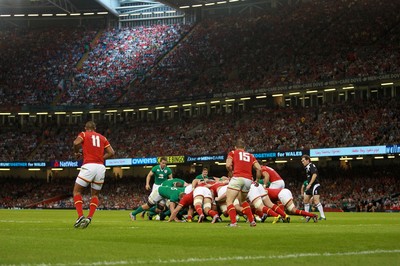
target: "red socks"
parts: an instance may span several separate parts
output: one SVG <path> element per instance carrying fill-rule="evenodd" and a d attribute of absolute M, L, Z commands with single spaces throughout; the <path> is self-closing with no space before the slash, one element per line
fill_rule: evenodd
<path fill-rule="evenodd" d="M 199 216 L 200 215 L 204 215 L 203 211 L 202 206 L 201 204 L 198 205 L 197 206 L 196 204 L 195 209 Z"/>
<path fill-rule="evenodd" d="M 233 204 L 230 204 L 227 208 L 227 212 L 230 218 L 231 224 L 235 224 L 237 222 L 236 219 L 236 215 L 237 215 L 235 207 Z"/>
<path fill-rule="evenodd" d="M 278 208 L 280 207 L 274 204 L 271 209 L 280 215 L 281 215 L 282 218 L 286 218 L 287 215 L 286 214 L 281 208 Z"/>
<path fill-rule="evenodd" d="M 88 218 L 92 218 L 98 206 L 99 202 L 99 201 L 98 197 L 92 197 L 90 204 L 89 211 L 89 213 Z"/>
<path fill-rule="evenodd" d="M 78 194 L 73 197 L 75 207 L 78 214 L 78 218 L 79 217 L 83 216 L 83 204 L 82 195 Z"/>
<path fill-rule="evenodd" d="M 248 202 L 244 202 L 242 203 L 243 211 L 242 209 L 243 214 L 247 216 L 249 222 L 252 223 L 254 221 L 254 217 L 252 212 L 251 209 L 250 204 Z"/>

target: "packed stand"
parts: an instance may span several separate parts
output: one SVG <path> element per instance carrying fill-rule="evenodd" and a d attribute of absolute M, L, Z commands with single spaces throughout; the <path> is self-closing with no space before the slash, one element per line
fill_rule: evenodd
<path fill-rule="evenodd" d="M 231 147 L 230 140 L 240 137 L 247 140 L 249 152 L 300 150 L 318 148 L 385 145 L 400 143 L 400 102 L 394 98 L 377 100 L 361 101 L 333 104 L 326 104 L 319 107 L 302 108 L 282 107 L 249 109 L 245 111 L 230 112 L 193 117 L 182 117 L 178 119 L 170 120 L 139 121 L 132 118 L 121 117 L 117 122 L 103 121 L 95 121 L 98 125 L 97 131 L 107 137 L 116 152 L 116 158 L 126 158 L 171 155 L 197 155 L 226 154 Z M 0 134 L 4 140 L 0 145 L 7 152 L 2 154 L 0 160 L 4 161 L 33 160 L 38 161 L 69 160 L 74 159 L 71 146 L 78 133 L 84 130 L 83 124 L 65 124 L 57 125 L 53 123 L 40 125 L 16 125 L 3 126 L 0 130 Z"/>
<path fill-rule="evenodd" d="M 20 107 L 25 105 L 34 106 L 40 106 L 52 104 L 57 98 L 60 95 L 71 86 L 71 76 L 76 65 L 84 53 L 85 45 L 93 39 L 96 33 L 96 29 L 74 28 L 60 28 L 35 29 L 16 29 L 0 31 L 0 57 L 2 61 L 0 65 L 0 103 L 3 107 Z"/>
<path fill-rule="evenodd" d="M 143 27 L 112 29 L 104 31 L 96 45 L 89 53 L 88 57 L 85 61 L 81 69 L 75 69 L 74 76 L 74 84 L 63 97 L 60 103 L 64 105 L 75 104 L 75 105 L 88 104 L 104 104 L 111 103 L 118 99 L 122 94 L 128 90 L 128 86 L 133 79 L 145 73 L 186 34 L 190 27 L 189 25 L 176 24 L 174 25 L 156 25 L 147 27 Z"/>
<path fill-rule="evenodd" d="M 268 10 L 253 16 L 239 15 L 206 19 L 198 24 L 185 40 L 180 42 L 179 46 L 161 61 L 142 83 L 136 83 L 134 88 L 120 100 L 125 103 L 165 99 L 187 99 L 191 97 L 205 96 L 223 92 L 238 92 L 246 90 L 342 80 L 346 78 L 365 77 L 399 72 L 400 66 L 397 45 L 400 18 L 396 12 L 400 7 L 400 2 L 383 0 L 379 1 L 309 1 L 293 7 L 285 7 L 278 10 Z"/>

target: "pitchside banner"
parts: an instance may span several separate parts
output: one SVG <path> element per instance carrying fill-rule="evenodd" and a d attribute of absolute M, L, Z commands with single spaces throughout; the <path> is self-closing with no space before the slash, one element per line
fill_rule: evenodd
<path fill-rule="evenodd" d="M 56 160 L 51 162 L 51 167 L 56 168 L 74 168 L 81 167 L 82 165 L 82 161 L 60 161 Z"/>
<path fill-rule="evenodd" d="M 369 155 L 386 154 L 386 152 L 387 146 L 363 146 L 359 147 L 354 147 L 334 148 L 312 149 L 310 149 L 310 156 L 313 157 L 337 156 L 341 156 L 362 155 Z"/>
<path fill-rule="evenodd" d="M 389 154 L 400 153 L 400 144 L 395 144 L 397 145 L 387 145 L 386 148 L 386 153 Z"/>
<path fill-rule="evenodd" d="M 147 157 L 143 158 L 132 158 L 132 165 L 153 165 L 158 164 L 157 157 Z"/>
<path fill-rule="evenodd" d="M 0 162 L 0 167 L 8 167 L 12 168 L 17 167 L 46 167 L 49 165 L 45 162 L 41 162 L 40 161 L 36 162 Z"/>
<path fill-rule="evenodd" d="M 107 159 L 105 162 L 105 166 L 131 166 L 132 164 L 132 159 L 130 158 L 122 158 L 118 159 Z"/>
<path fill-rule="evenodd" d="M 185 156 L 186 158 L 186 162 L 197 162 L 214 161 L 225 161 L 226 159 L 226 155 L 200 155 L 198 156 Z"/>

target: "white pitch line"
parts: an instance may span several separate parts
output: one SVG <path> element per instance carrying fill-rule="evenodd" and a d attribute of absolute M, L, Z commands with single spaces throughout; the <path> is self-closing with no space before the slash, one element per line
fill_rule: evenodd
<path fill-rule="evenodd" d="M 365 255 L 380 254 L 395 254 L 400 253 L 400 250 L 370 250 L 362 251 L 330 253 L 331 252 L 319 253 L 297 253 L 281 255 L 259 256 L 243 256 L 225 257 L 203 258 L 191 258 L 162 260 L 162 259 L 157 260 L 115 261 L 102 261 L 89 263 L 77 262 L 73 262 L 72 265 L 85 266 L 109 266 L 120 265 L 155 264 L 180 264 L 193 263 L 212 262 L 235 261 L 241 261 L 273 259 L 287 259 L 309 257 L 333 257 Z M 62 263 L 24 263 L 20 264 L 0 264 L 0 266 L 68 266 L 72 264 L 70 263 L 66 264 Z"/>

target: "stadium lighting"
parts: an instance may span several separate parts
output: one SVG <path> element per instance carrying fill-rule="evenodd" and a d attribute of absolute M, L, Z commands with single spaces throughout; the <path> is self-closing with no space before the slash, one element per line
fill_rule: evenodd
<path fill-rule="evenodd" d="M 394 159 L 396 157 L 393 155 L 388 155 L 387 158 L 390 159 Z"/>
<path fill-rule="evenodd" d="M 123 112 L 133 112 L 135 110 L 133 109 L 124 109 Z"/>
<path fill-rule="evenodd" d="M 339 158 L 339 160 L 344 161 L 353 160 L 353 158 L 351 157 L 346 157 L 348 156 Z"/>
<path fill-rule="evenodd" d="M 122 167 L 121 168 L 121 169 L 126 170 L 130 169 L 130 167 L 126 166 Z"/>
<path fill-rule="evenodd" d="M 56 16 L 67 16 L 67 14 L 63 13 L 58 13 L 60 14 L 56 14 Z"/>
<path fill-rule="evenodd" d="M 343 91 L 344 90 L 354 89 L 354 86 L 349 86 L 347 87 L 343 87 Z"/>
<path fill-rule="evenodd" d="M 14 17 L 23 17 L 26 15 L 24 14 L 14 14 Z"/>
<path fill-rule="evenodd" d="M 40 15 L 38 14 L 28 14 L 28 17 L 37 17 Z"/>
<path fill-rule="evenodd" d="M 169 108 L 177 108 L 179 106 L 177 105 L 173 105 L 169 106 Z"/>
<path fill-rule="evenodd" d="M 64 114 L 65 116 L 66 112 L 56 112 L 53 114 L 58 115 L 63 115 Z"/>
<path fill-rule="evenodd" d="M 357 159 L 355 160 L 361 160 L 365 159 L 361 156 L 359 156 L 355 158 Z"/>
<path fill-rule="evenodd" d="M 81 111 L 76 111 L 72 112 L 72 114 L 83 114 L 83 112 Z"/>
<path fill-rule="evenodd" d="M 390 82 L 386 83 L 381 83 L 381 86 L 390 86 L 394 84 L 393 82 Z"/>
<path fill-rule="evenodd" d="M 83 13 L 83 15 L 94 15 L 94 13 L 93 12 L 89 12 L 87 13 Z"/>
<path fill-rule="evenodd" d="M 252 98 L 248 97 L 242 97 L 244 98 L 240 98 L 240 100 L 245 101 L 246 100 L 250 100 Z"/>
<path fill-rule="evenodd" d="M 193 8 L 202 7 L 202 4 L 195 4 L 197 5 L 192 5 Z"/>
<path fill-rule="evenodd" d="M 265 95 L 260 95 L 255 97 L 257 98 L 255 99 L 260 99 L 267 98 L 267 96 Z"/>
<path fill-rule="evenodd" d="M 220 101 L 218 100 L 214 100 L 216 101 L 212 101 L 210 102 L 211 104 L 220 103 Z"/>
<path fill-rule="evenodd" d="M 226 4 L 228 2 L 226 1 L 221 1 L 217 2 L 217 4 Z"/>
<path fill-rule="evenodd" d="M 299 95 L 301 93 L 299 92 L 293 92 L 289 93 L 289 95 Z"/>
<path fill-rule="evenodd" d="M 3 14 L 1 15 L 0 16 L 1 17 L 11 17 L 11 14 Z"/>
<path fill-rule="evenodd" d="M 109 13 L 107 12 L 97 12 L 98 15 L 107 15 Z"/>
<path fill-rule="evenodd" d="M 158 11 L 154 12 L 154 14 L 164 14 L 164 12 L 162 11 Z"/>
<path fill-rule="evenodd" d="M 159 106 L 154 108 L 157 110 L 165 109 L 165 107 L 163 106 Z"/>
<path fill-rule="evenodd" d="M 10 168 L 0 168 L 0 171 L 10 171 Z"/>
<path fill-rule="evenodd" d="M 22 113 L 18 113 L 18 115 L 30 115 L 30 113 L 28 112 L 20 112 Z"/>
<path fill-rule="evenodd" d="M 220 165 L 226 165 L 226 163 L 224 162 L 215 162 L 215 164 Z"/>
<path fill-rule="evenodd" d="M 150 12 L 143 12 L 142 15 L 152 15 L 154 13 Z"/>
<path fill-rule="evenodd" d="M 319 161 L 319 157 L 314 157 L 310 158 L 310 161 L 317 162 Z"/>
<path fill-rule="evenodd" d="M 279 97 L 283 96 L 283 94 L 273 94 L 272 97 Z"/>
<path fill-rule="evenodd" d="M 337 91 L 336 90 L 335 88 L 330 88 L 332 89 L 324 89 L 325 92 L 333 91 Z"/>
<path fill-rule="evenodd" d="M 102 112 L 99 110 L 93 110 L 88 112 L 91 114 L 98 113 Z"/>
<path fill-rule="evenodd" d="M 205 105 L 207 103 L 205 102 L 200 102 L 196 103 L 196 105 Z"/>
<path fill-rule="evenodd" d="M 310 94 L 313 93 L 317 93 L 319 91 L 315 90 L 310 90 L 312 91 L 307 91 L 305 92 Z"/>
<path fill-rule="evenodd" d="M 70 16 L 80 16 L 82 14 L 80 13 L 71 13 Z"/>
<path fill-rule="evenodd" d="M 236 100 L 234 99 L 226 99 L 225 102 L 234 102 Z"/>
<path fill-rule="evenodd" d="M 275 162 L 276 164 L 287 163 L 287 160 L 276 160 Z"/>
<path fill-rule="evenodd" d="M 53 16 L 53 14 L 42 14 L 43 17 L 48 17 Z"/>
<path fill-rule="evenodd" d="M 210 6 L 215 5 L 215 3 L 206 3 L 205 6 Z"/>
<path fill-rule="evenodd" d="M 110 113 L 115 113 L 118 111 L 115 109 L 111 110 L 108 110 L 105 112 Z"/>
<path fill-rule="evenodd" d="M 384 157 L 382 156 L 375 156 L 374 159 L 384 159 Z"/>
<path fill-rule="evenodd" d="M 174 10 L 169 10 L 171 11 L 167 11 L 164 13 L 176 13 L 176 11 Z"/>
<path fill-rule="evenodd" d="M 229 0 L 229 2 L 232 2 L 230 3 L 234 2 L 238 2 L 240 0 Z"/>
<path fill-rule="evenodd" d="M 52 171 L 61 171 L 65 169 L 62 168 L 51 168 Z"/>
<path fill-rule="evenodd" d="M 139 111 L 145 111 L 149 110 L 149 108 L 140 108 Z"/>
<path fill-rule="evenodd" d="M 193 105 L 190 103 L 186 103 L 188 104 L 182 104 L 183 107 L 187 107 Z"/>
<path fill-rule="evenodd" d="M 0 115 L 11 115 L 11 113 L 0 113 Z"/>
<path fill-rule="evenodd" d="M 37 115 L 48 115 L 48 112 L 38 112 Z"/>
<path fill-rule="evenodd" d="M 42 169 L 38 168 L 28 168 L 28 171 L 39 171 Z"/>
<path fill-rule="evenodd" d="M 182 6 L 178 8 L 182 9 L 186 9 L 191 7 L 189 6 Z"/>

